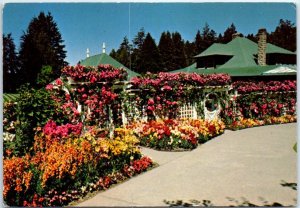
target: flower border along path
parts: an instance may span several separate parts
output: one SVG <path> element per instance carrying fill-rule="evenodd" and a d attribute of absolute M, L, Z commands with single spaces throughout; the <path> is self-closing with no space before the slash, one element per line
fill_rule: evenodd
<path fill-rule="evenodd" d="M 223 122 L 218 120 L 210 121 L 205 121 L 201 119 L 166 119 L 157 121 L 153 120 L 148 122 L 142 122 L 133 124 L 127 127 L 133 130 L 136 134 L 139 139 L 142 146 L 153 148 L 158 150 L 175 151 L 189 150 L 193 149 L 197 147 L 199 143 L 203 143 L 214 137 L 219 135 L 224 132 L 225 126 Z"/>
<path fill-rule="evenodd" d="M 115 130 L 115 137 L 111 140 L 106 133 L 93 128 L 85 133 L 81 133 L 82 128 L 80 123 L 76 125 L 71 124 L 61 125 L 57 125 L 54 121 L 49 121 L 44 128 L 40 128 L 35 137 L 33 154 L 20 157 L 9 155 L 5 157 L 3 162 L 4 168 L 4 190 L 3 194 L 5 202 L 10 206 L 64 206 L 84 196 L 90 191 L 103 190 L 114 184 L 141 173 L 154 165 L 151 159 L 142 155 L 137 145 L 138 141 L 130 130 L 119 128 Z"/>

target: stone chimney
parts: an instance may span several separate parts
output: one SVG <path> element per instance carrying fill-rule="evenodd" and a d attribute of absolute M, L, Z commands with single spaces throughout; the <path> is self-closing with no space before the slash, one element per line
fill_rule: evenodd
<path fill-rule="evenodd" d="M 103 42 L 102 47 L 102 53 L 106 53 L 105 44 L 105 42 Z"/>
<path fill-rule="evenodd" d="M 89 47 L 88 49 L 87 47 L 86 56 L 87 58 L 90 57 Z"/>
<path fill-rule="evenodd" d="M 232 40 L 236 38 L 237 37 L 241 37 L 241 33 L 235 33 L 233 34 L 232 35 Z"/>
<path fill-rule="evenodd" d="M 267 33 L 266 29 L 262 28 L 264 29 L 259 29 L 258 34 L 259 38 L 258 43 L 258 65 L 263 66 L 267 65 L 266 64 L 266 51 L 267 41 L 266 43 L 267 39 Z"/>

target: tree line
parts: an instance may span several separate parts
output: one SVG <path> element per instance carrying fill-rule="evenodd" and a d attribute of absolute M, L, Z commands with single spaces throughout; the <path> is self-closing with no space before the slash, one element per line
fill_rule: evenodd
<path fill-rule="evenodd" d="M 143 27 L 140 30 L 130 43 L 127 37 L 125 36 L 120 46 L 117 50 L 113 49 L 110 54 L 110 55 L 128 68 L 139 73 L 143 74 L 148 71 L 156 73 L 156 72 L 165 71 L 165 72 L 183 68 L 188 66 L 194 63 L 194 56 L 199 54 L 215 43 L 221 43 L 226 44 L 232 40 L 232 35 L 238 32 L 233 22 L 224 32 L 217 35 L 217 33 L 206 23 L 202 30 L 198 30 L 193 41 L 184 40 L 179 32 L 172 32 L 166 31 L 162 32 L 158 44 L 155 43 L 155 41 L 149 32 L 147 34 Z M 292 51 L 296 51 L 296 28 L 295 24 L 288 20 L 281 20 L 275 30 L 275 31 L 267 33 L 267 42 Z M 238 34 L 242 37 L 245 37 L 255 42 L 258 42 L 258 34 Z"/>
<path fill-rule="evenodd" d="M 29 24 L 27 29 L 20 38 L 20 48 L 18 52 L 11 34 L 3 34 L 3 90 L 5 93 L 10 92 L 15 92 L 23 84 L 28 83 L 32 87 L 36 88 L 44 86 L 60 76 L 61 69 L 68 64 L 65 60 L 66 56 L 64 41 L 54 20 L 51 13 L 47 13 L 41 12 L 38 16 L 33 18 Z M 141 28 L 131 42 L 125 36 L 119 48 L 111 51 L 110 55 L 127 67 L 139 73 L 143 74 L 148 71 L 153 72 L 176 70 L 191 65 L 194 61 L 193 57 L 206 49 L 214 43 L 227 43 L 232 40 L 232 35 L 238 31 L 233 23 L 221 34 L 217 35 L 215 31 L 206 23 L 202 30 L 198 30 L 193 41 L 185 41 L 179 32 L 163 31 L 157 45 L 150 33 Z M 269 42 L 292 51 L 296 51 L 296 26 L 290 20 L 280 20 L 274 32 L 268 33 L 268 42 Z M 258 38 L 257 35 L 249 34 L 245 37 L 257 42 Z"/>

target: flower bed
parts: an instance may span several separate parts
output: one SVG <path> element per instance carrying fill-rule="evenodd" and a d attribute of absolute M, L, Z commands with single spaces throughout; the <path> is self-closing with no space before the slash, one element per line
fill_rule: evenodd
<path fill-rule="evenodd" d="M 254 127 L 258 126 L 271 125 L 276 124 L 280 124 L 296 122 L 296 116 L 288 115 L 283 115 L 285 116 L 275 117 L 267 117 L 263 120 L 252 119 L 248 118 L 243 118 L 239 120 L 232 122 L 232 124 L 227 126 L 227 128 L 233 130 L 237 130 Z"/>
<path fill-rule="evenodd" d="M 63 206 L 83 196 L 89 191 L 106 189 L 111 185 L 146 170 L 154 164 L 149 157 L 142 157 L 141 153 L 137 146 L 138 142 L 137 138 L 133 135 L 132 131 L 119 128 L 115 130 L 115 139 L 109 139 L 106 131 L 99 131 L 93 128 L 85 134 L 81 134 L 81 124 L 75 125 L 70 124 L 58 126 L 52 121 L 47 123 L 43 129 L 39 128 L 35 138 L 34 147 L 34 155 L 27 155 L 20 157 L 10 156 L 9 151 L 4 161 L 4 199 L 8 205 L 15 206 Z"/>
<path fill-rule="evenodd" d="M 220 121 L 212 121 L 210 122 L 201 120 L 185 119 L 166 119 L 168 120 L 153 121 L 137 123 L 130 125 L 129 128 L 132 129 L 140 140 L 140 144 L 144 146 L 161 150 L 180 150 L 193 149 L 197 147 L 198 143 L 202 143 L 224 132 L 225 125 Z"/>

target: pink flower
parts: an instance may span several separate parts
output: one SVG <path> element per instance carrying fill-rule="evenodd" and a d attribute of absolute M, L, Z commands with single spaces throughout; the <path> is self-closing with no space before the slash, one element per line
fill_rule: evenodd
<path fill-rule="evenodd" d="M 154 100 L 152 98 L 148 100 L 148 105 L 154 105 Z"/>
<path fill-rule="evenodd" d="M 63 83 L 61 79 L 59 78 L 55 80 L 55 83 L 59 86 L 61 86 Z"/>
<path fill-rule="evenodd" d="M 49 84 L 46 86 L 46 90 L 52 90 L 54 86 L 52 85 L 54 84 Z"/>

